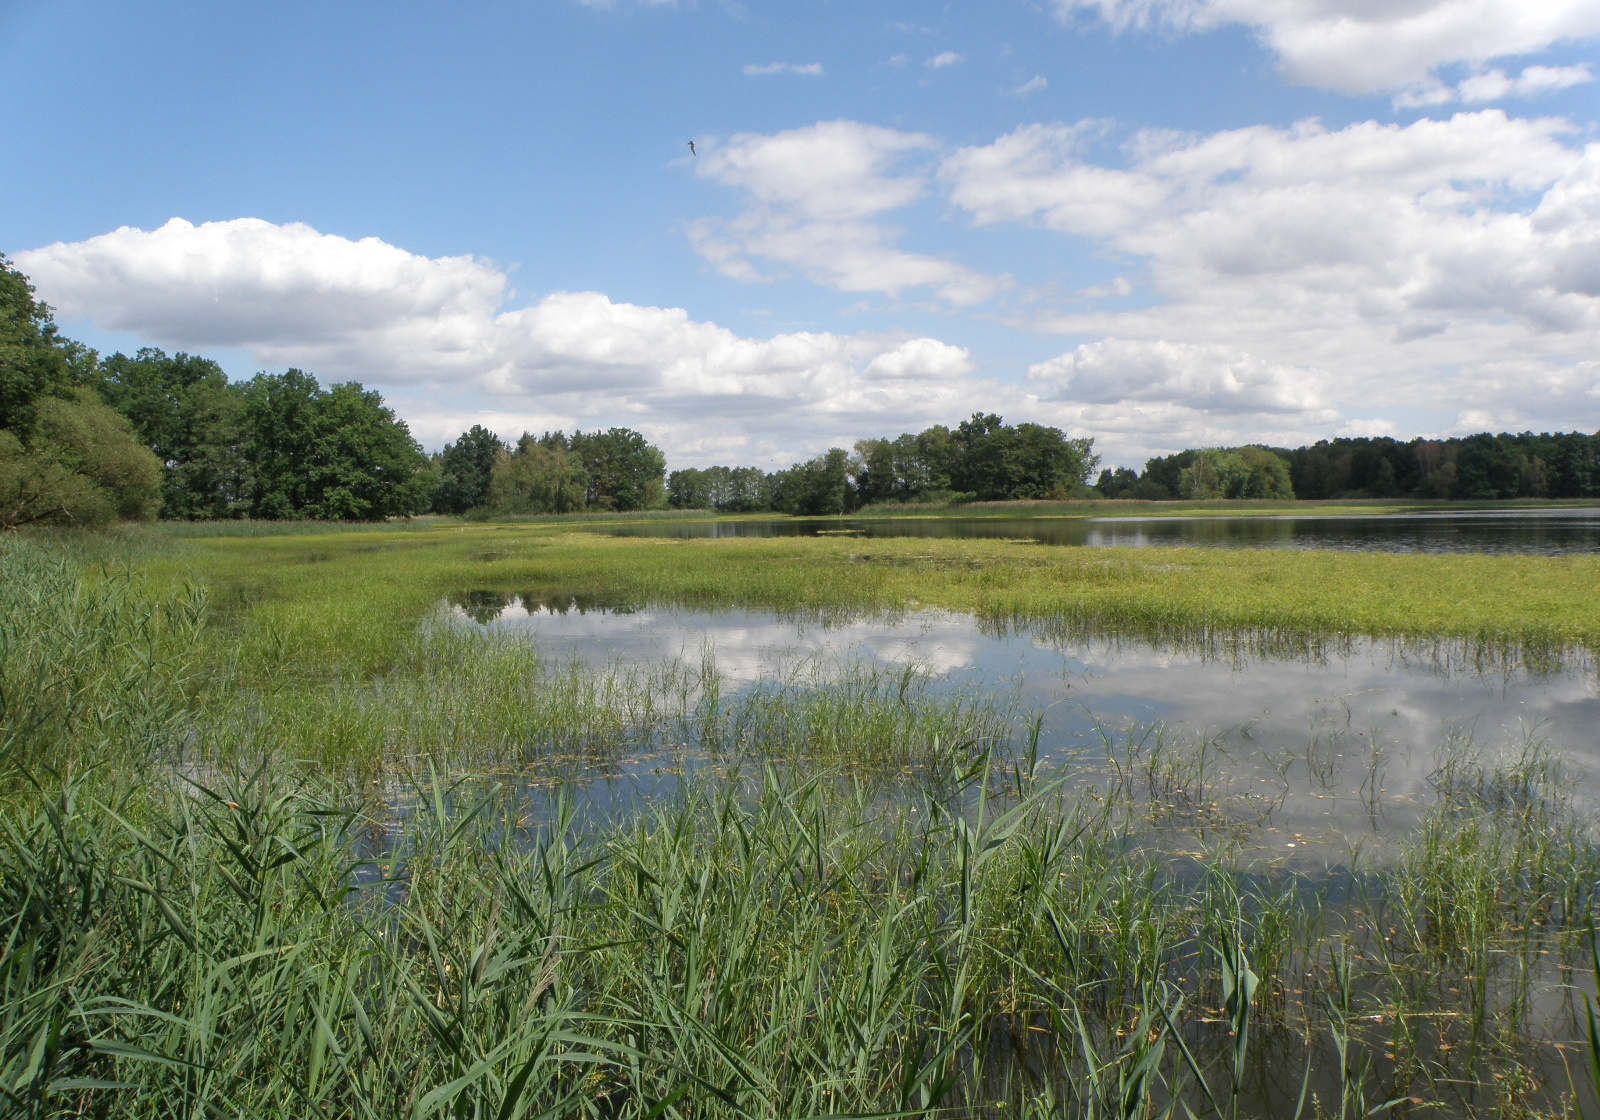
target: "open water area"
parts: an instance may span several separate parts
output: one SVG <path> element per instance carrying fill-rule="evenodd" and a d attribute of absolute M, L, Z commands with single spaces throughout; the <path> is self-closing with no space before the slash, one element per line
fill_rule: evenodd
<path fill-rule="evenodd" d="M 1050 545 L 1097 547 L 1204 547 L 1318 549 L 1459 554 L 1463 553 L 1562 555 L 1600 553 L 1600 508 L 1552 509 L 1322 516 L 1300 515 L 1241 517 L 1186 516 L 1090 517 L 896 517 L 892 518 L 677 521 L 626 524 L 603 530 L 614 535 L 698 538 L 851 535 L 865 538 L 914 537 L 1035 540 Z"/>
<path fill-rule="evenodd" d="M 1263 650 L 1242 636 L 1196 645 L 1161 645 L 1111 634 L 1072 637 L 935 610 L 799 618 L 754 610 L 701 610 L 478 592 L 454 597 L 447 610 L 455 623 L 527 639 L 551 657 L 596 666 L 676 663 L 714 671 L 727 690 L 756 689 L 802 680 L 837 681 L 851 669 L 913 674 L 937 693 L 986 699 L 1004 707 L 1011 724 L 1010 750 L 1024 750 L 1037 729 L 1038 760 L 1089 783 L 1128 779 L 1128 770 L 1180 820 L 1221 842 L 1233 836 L 1277 866 L 1312 869 L 1347 863 L 1358 848 L 1375 857 L 1391 837 L 1408 834 L 1438 797 L 1441 773 L 1454 757 L 1515 758 L 1534 748 L 1561 758 L 1560 780 L 1568 796 L 1586 801 L 1600 783 L 1600 676 L 1583 652 L 1532 662 L 1451 642 L 1424 644 L 1357 638 Z M 700 760 L 646 751 L 606 773 L 613 782 L 592 792 L 603 801 L 646 795 Z"/>

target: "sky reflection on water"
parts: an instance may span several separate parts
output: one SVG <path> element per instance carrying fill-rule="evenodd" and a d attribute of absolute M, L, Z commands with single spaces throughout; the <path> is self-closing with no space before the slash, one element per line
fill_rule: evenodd
<path fill-rule="evenodd" d="M 1271 813 L 1261 840 L 1308 858 L 1328 841 L 1390 834 L 1414 825 L 1420 808 L 1436 800 L 1431 780 L 1446 741 L 1470 739 L 1487 751 L 1515 750 L 1535 737 L 1570 759 L 1569 790 L 1593 790 L 1600 779 L 1600 694 L 1594 666 L 1582 655 L 1543 670 L 1476 662 L 1450 645 L 1416 651 L 1388 641 L 1358 639 L 1295 659 L 1160 646 L 1125 638 L 1063 638 L 1001 629 L 968 616 L 931 610 L 807 620 L 750 610 L 699 611 L 649 606 L 631 607 L 477 593 L 454 598 L 454 617 L 535 641 L 552 655 L 597 665 L 683 659 L 691 664 L 712 663 L 727 682 L 749 686 L 816 664 L 920 665 L 937 678 L 939 689 L 983 691 L 1007 697 L 1023 717 L 1043 714 L 1043 752 L 1058 760 L 1074 759 L 1091 774 L 1105 769 L 1106 733 L 1144 760 L 1157 750 L 1167 751 L 1169 779 L 1192 781 L 1199 744 L 1209 744 L 1207 786 L 1232 790 L 1234 811 L 1253 805 Z"/>

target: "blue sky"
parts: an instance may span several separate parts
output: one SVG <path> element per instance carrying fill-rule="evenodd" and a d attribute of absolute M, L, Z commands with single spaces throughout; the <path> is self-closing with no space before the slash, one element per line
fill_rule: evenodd
<path fill-rule="evenodd" d="M 989 0 L 985 3 L 645 2 L 151 4 L 0 0 L 0 53 L 11 110 L 0 117 L 0 248 L 32 277 L 68 332 L 106 351 L 152 345 L 215 355 L 234 376 L 291 365 L 379 387 L 430 447 L 479 421 L 511 437 L 526 429 L 627 424 L 661 442 L 673 464 L 782 463 L 833 446 L 990 410 L 1092 436 L 1110 463 L 1201 444 L 1296 443 L 1343 433 L 1442 434 L 1488 429 L 1600 428 L 1599 0 Z"/>

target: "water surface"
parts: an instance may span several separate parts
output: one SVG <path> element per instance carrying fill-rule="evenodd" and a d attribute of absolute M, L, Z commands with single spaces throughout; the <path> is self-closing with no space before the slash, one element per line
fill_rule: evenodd
<path fill-rule="evenodd" d="M 1027 737 L 1030 719 L 1039 718 L 1041 756 L 1105 781 L 1131 760 L 1150 781 L 1166 782 L 1176 803 L 1202 808 L 1222 798 L 1238 824 L 1260 827 L 1259 843 L 1279 846 L 1289 863 L 1339 858 L 1356 841 L 1406 833 L 1437 798 L 1438 774 L 1446 755 L 1468 743 L 1487 755 L 1514 754 L 1536 741 L 1568 757 L 1565 789 L 1586 796 L 1600 781 L 1600 692 L 1595 668 L 1584 654 L 1533 666 L 1479 655 L 1451 643 L 1414 647 L 1390 640 L 1353 639 L 1305 649 L 1291 657 L 1255 654 L 1247 642 L 1192 648 L 1114 637 L 1064 637 L 936 610 L 845 614 L 818 620 L 754 610 L 697 610 L 479 592 L 454 597 L 450 610 L 459 623 L 526 637 L 554 655 L 593 664 L 682 662 L 713 667 L 734 689 L 789 679 L 822 666 L 917 667 L 942 692 L 1000 697 L 1016 715 L 1015 739 Z"/>
<path fill-rule="evenodd" d="M 1561 555 L 1600 553 L 1600 508 L 1324 516 L 1300 515 L 1237 517 L 1182 516 L 965 518 L 961 517 L 671 521 L 624 524 L 591 529 L 613 535 L 700 538 L 848 535 L 864 537 L 922 537 L 992 539 L 1027 539 L 1055 545 L 1114 547 L 1190 546 L 1207 547 L 1315 549 L 1456 554 L 1463 553 Z"/>

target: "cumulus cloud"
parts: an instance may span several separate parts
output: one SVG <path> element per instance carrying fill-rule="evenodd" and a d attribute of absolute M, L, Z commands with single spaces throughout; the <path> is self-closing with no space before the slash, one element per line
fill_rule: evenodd
<path fill-rule="evenodd" d="M 1041 75 L 1034 75 L 1031 79 L 1018 85 L 1012 92 L 1018 97 L 1026 97 L 1044 91 L 1049 85 L 1048 80 Z"/>
<path fill-rule="evenodd" d="M 1130 387 L 1117 401 L 1196 402 L 1195 386 L 1226 383 L 1193 371 L 1225 367 L 1224 351 L 1254 354 L 1264 366 L 1234 367 L 1240 390 L 1206 396 L 1200 408 L 1267 408 L 1274 388 L 1283 409 L 1313 410 L 1289 388 L 1310 385 L 1336 410 L 1437 406 L 1442 399 L 1534 425 L 1594 424 L 1595 374 L 1582 365 L 1600 341 L 1600 145 L 1575 143 L 1571 126 L 1559 119 L 1516 119 L 1488 110 L 1402 126 L 1364 122 L 1334 131 L 1310 121 L 1287 129 L 1256 127 L 1198 136 L 1148 132 L 1133 137 L 1120 167 L 1093 161 L 1084 154 L 1085 126 L 1026 126 L 992 143 L 951 153 L 942 172 L 950 197 L 980 225 L 1017 222 L 1075 235 L 1140 265 L 1142 307 L 1045 316 L 1036 324 L 1074 335 L 1127 340 L 1045 364 L 1084 400 L 1111 406 L 1110 386 Z M 1136 363 L 1127 346 L 1155 346 Z M 1282 370 L 1327 370 L 1313 379 Z"/>
<path fill-rule="evenodd" d="M 353 241 L 304 226 L 244 219 L 195 225 L 176 218 L 156 230 L 122 229 L 81 242 L 56 244 L 16 254 L 16 261 L 63 316 L 171 347 L 239 346 L 265 365 L 298 365 L 325 376 L 485 395 L 498 402 L 493 415 L 559 425 L 625 423 L 665 440 L 680 458 L 686 446 L 717 450 L 765 448 L 776 461 L 869 431 L 948 419 L 989 388 L 967 376 L 975 369 L 968 351 L 934 339 L 802 331 L 750 339 L 677 308 L 628 304 L 595 292 L 555 292 L 521 307 L 506 308 L 506 274 L 491 263 L 470 257 L 426 258 L 371 238 Z M 473 412 L 434 407 L 419 419 L 419 433 L 453 426 Z"/>
<path fill-rule="evenodd" d="M 1561 67 L 1537 66 L 1526 67 L 1515 77 L 1508 77 L 1504 71 L 1496 69 L 1463 80 L 1458 87 L 1459 96 L 1466 102 L 1489 102 L 1511 97 L 1533 97 L 1592 82 L 1595 76 L 1587 64 Z"/>
<path fill-rule="evenodd" d="M 1354 318 L 1393 332 L 1421 320 L 1431 325 L 1458 315 L 1507 314 L 1539 330 L 1589 330 L 1600 323 L 1589 267 L 1582 262 L 1600 235 L 1587 201 L 1597 156 L 1563 142 L 1570 127 L 1560 120 L 1520 120 L 1492 110 L 1401 126 L 1365 122 L 1332 132 L 1311 121 L 1289 129 L 1254 127 L 1195 137 L 1148 134 L 1134 138 L 1129 166 L 1114 169 L 1085 161 L 1078 153 L 1079 128 L 1029 125 L 989 145 L 955 152 L 944 166 L 952 200 L 981 223 L 1025 222 L 1105 240 L 1123 252 L 1145 258 L 1160 290 L 1236 322 L 1242 314 L 1280 314 L 1302 324 Z"/>
<path fill-rule="evenodd" d="M 1437 106 L 1453 102 L 1484 103 L 1513 98 L 1534 98 L 1593 81 L 1595 76 L 1587 64 L 1558 67 L 1537 65 L 1527 67 L 1514 77 L 1499 68 L 1473 74 L 1453 86 L 1434 79 L 1402 89 L 1393 99 L 1398 108 L 1419 108 Z"/>
<path fill-rule="evenodd" d="M 1041 391 L 1040 410 L 1065 426 L 1093 434 L 1108 462 L 1137 463 L 1147 456 L 1193 447 L 1264 442 L 1292 445 L 1324 437 L 1342 418 L 1338 410 L 1328 407 L 1324 396 L 1325 371 L 1269 361 L 1229 346 L 1109 338 L 1082 345 L 1056 358 L 1030 366 L 1028 377 Z"/>
<path fill-rule="evenodd" d="M 833 121 L 770 135 L 744 133 L 709 149 L 696 166 L 697 174 L 744 192 L 750 201 L 742 213 L 731 219 L 701 219 L 688 227 L 693 247 L 724 274 L 746 281 L 765 278 L 756 261 L 794 267 L 811 280 L 846 291 L 898 293 L 925 287 L 947 302 L 964 305 L 986 300 L 1006 284 L 1003 279 L 983 275 L 947 259 L 897 249 L 894 235 L 872 219 L 915 203 L 928 192 L 928 176 L 919 168 L 939 147 L 932 137 L 848 121 Z"/>
<path fill-rule="evenodd" d="M 927 58 L 923 64 L 930 69 L 942 69 L 956 64 L 963 61 L 963 56 L 957 52 L 948 50 Z"/>
<path fill-rule="evenodd" d="M 1161 401 L 1196 410 L 1219 410 L 1226 413 L 1310 413 L 1323 411 L 1319 384 L 1325 376 L 1322 371 L 1270 362 L 1241 351 L 1222 346 L 1111 338 L 1083 345 L 1055 359 L 1030 366 L 1029 378 L 1049 385 L 1054 391 L 1048 399 L 1101 403 L 1128 401 Z"/>
<path fill-rule="evenodd" d="M 1600 35 L 1600 7 L 1591 0 L 1246 0 L 1054 0 L 1058 13 L 1069 20 L 1090 12 L 1117 29 L 1160 27 L 1181 32 L 1203 31 L 1229 24 L 1248 26 L 1276 57 L 1285 76 L 1294 82 L 1354 94 L 1390 92 L 1427 83 L 1439 68 L 1455 63 L 1480 63 L 1499 58 L 1537 53 L 1556 44 Z"/>
<path fill-rule="evenodd" d="M 808 76 L 824 76 L 824 67 L 819 63 L 798 64 L 787 62 L 776 62 L 763 64 L 748 64 L 743 67 L 743 73 L 747 76 L 761 76 L 783 74 L 787 73 Z"/>

